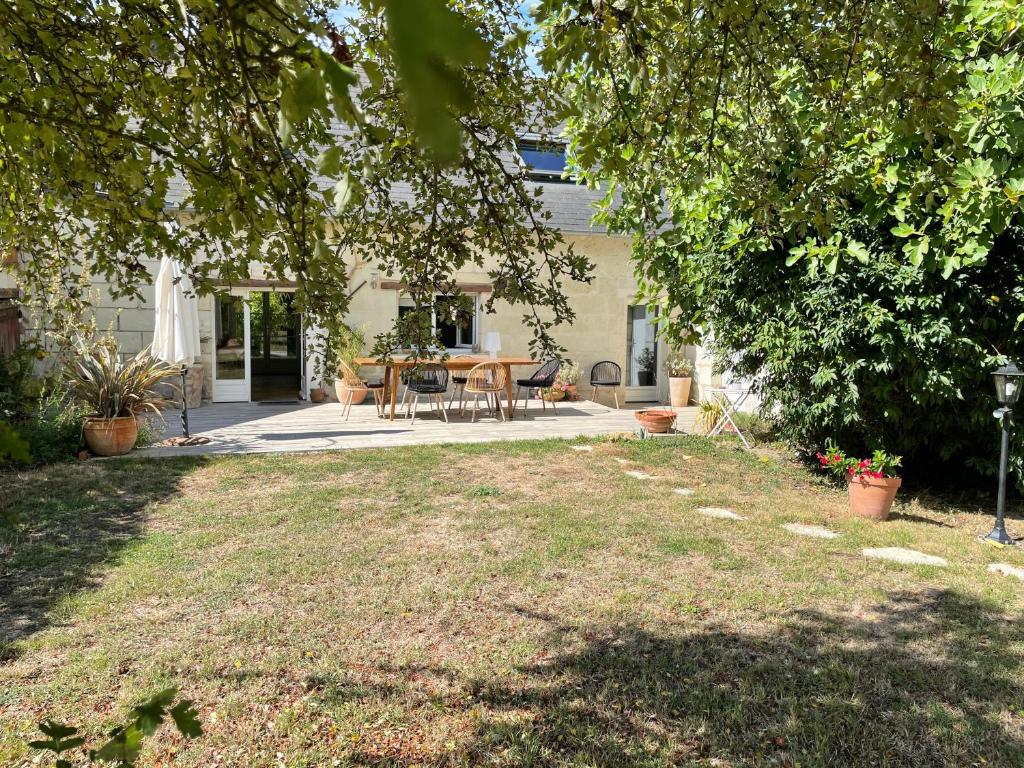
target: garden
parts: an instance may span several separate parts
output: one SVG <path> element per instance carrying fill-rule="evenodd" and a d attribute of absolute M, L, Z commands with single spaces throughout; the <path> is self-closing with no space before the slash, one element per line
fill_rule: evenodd
<path fill-rule="evenodd" d="M 136 705 L 173 686 L 192 706 L 203 733 L 185 738 L 168 722 L 141 743 L 143 765 L 750 765 L 1019 765 L 1024 758 L 1022 582 L 988 569 L 998 563 L 1024 568 L 1020 552 L 980 546 L 975 537 L 991 525 L 991 498 L 902 493 L 886 523 L 850 516 L 845 489 L 772 447 L 744 452 L 733 438 L 667 437 L 654 440 L 540 441 L 281 456 L 248 456 L 65 464 L 3 476 L 3 509 L 24 521 L 20 534 L 3 540 L 0 690 L 0 763 L 18 765 L 45 753 L 29 747 L 46 719 L 72 725 L 93 746 Z M 923 563 L 891 561 L 865 554 L 896 547 L 928 555 Z"/>

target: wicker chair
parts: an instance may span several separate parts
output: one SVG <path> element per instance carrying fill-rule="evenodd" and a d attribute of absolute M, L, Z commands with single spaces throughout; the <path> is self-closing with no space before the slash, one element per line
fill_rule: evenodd
<path fill-rule="evenodd" d="M 449 373 L 445 367 L 437 363 L 425 363 L 410 369 L 405 377 L 406 387 L 402 403 L 406 405 L 406 415 L 411 418 L 411 423 L 415 422 L 416 410 L 421 395 L 426 395 L 432 406 L 436 404 L 444 420 L 448 421 L 447 413 L 444 406 L 443 397 L 446 392 L 449 378 Z"/>
<path fill-rule="evenodd" d="M 474 366 L 469 372 L 463 388 L 464 396 L 469 394 L 474 396 L 472 414 L 472 421 L 476 420 L 477 411 L 480 395 L 484 395 L 489 409 L 492 409 L 491 397 L 493 397 L 493 410 L 496 409 L 502 421 L 506 420 L 500 401 L 500 395 L 505 390 L 506 380 L 505 368 L 502 364 L 494 362 L 486 362 Z"/>
<path fill-rule="evenodd" d="M 561 362 L 556 359 L 550 359 L 529 377 L 516 380 L 517 388 L 514 402 L 518 402 L 521 390 L 526 390 L 523 406 L 525 414 L 533 391 L 552 386 L 561 367 Z M 546 401 L 542 398 L 542 410 L 546 410 Z M 555 402 L 551 401 L 553 409 L 555 409 Z"/>
<path fill-rule="evenodd" d="M 375 381 L 366 381 L 359 377 L 354 369 L 344 362 L 339 362 L 339 370 L 344 386 L 342 403 L 344 418 L 348 421 L 356 392 L 368 390 L 372 392 L 379 417 L 384 415 L 384 397 L 385 387 L 383 382 Z"/>
<path fill-rule="evenodd" d="M 451 377 L 452 391 L 448 405 L 448 409 L 451 410 L 456 394 L 460 394 L 460 406 L 459 413 L 462 414 L 464 401 L 464 386 L 467 380 L 468 374 L 467 370 L 454 373 Z M 473 358 L 472 354 L 454 354 L 450 359 L 464 359 Z"/>
<path fill-rule="evenodd" d="M 622 381 L 622 369 L 617 363 L 610 361 L 601 361 L 592 366 L 590 378 L 590 382 L 593 392 L 594 401 L 598 403 L 599 387 L 612 388 L 616 409 L 620 408 L 616 393 Z"/>

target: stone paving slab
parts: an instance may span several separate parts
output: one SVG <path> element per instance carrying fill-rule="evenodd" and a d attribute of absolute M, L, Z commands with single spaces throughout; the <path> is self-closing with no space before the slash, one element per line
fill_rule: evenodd
<path fill-rule="evenodd" d="M 877 559 L 881 559 L 904 564 L 912 564 L 929 565 L 943 567 L 948 565 L 948 561 L 941 557 L 930 555 L 914 550 L 896 547 L 886 547 L 884 548 L 870 548 L 862 550 L 862 554 L 866 557 Z"/>
<path fill-rule="evenodd" d="M 1024 567 L 1020 567 L 1005 563 L 993 563 L 988 566 L 988 571 L 1006 576 L 1016 578 L 1024 582 Z"/>
<path fill-rule="evenodd" d="M 728 509 L 713 507 L 702 507 L 695 510 L 699 513 L 705 516 L 718 519 L 737 520 L 737 521 L 747 519 Z"/>
<path fill-rule="evenodd" d="M 823 527 L 798 523 L 790 523 L 781 526 L 786 530 L 797 535 L 823 539 L 831 539 L 838 538 L 840 534 Z"/>

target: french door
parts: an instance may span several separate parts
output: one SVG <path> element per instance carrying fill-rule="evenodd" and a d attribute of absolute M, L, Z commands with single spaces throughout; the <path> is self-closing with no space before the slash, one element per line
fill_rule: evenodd
<path fill-rule="evenodd" d="M 658 372 L 659 364 L 656 334 L 656 314 L 643 305 L 637 305 L 628 307 L 627 324 L 627 367 L 625 385 L 625 401 L 630 402 L 653 402 L 658 400 Z"/>
<path fill-rule="evenodd" d="M 247 291 L 215 297 L 213 373 L 213 400 L 217 402 L 248 402 L 251 397 L 250 313 Z"/>

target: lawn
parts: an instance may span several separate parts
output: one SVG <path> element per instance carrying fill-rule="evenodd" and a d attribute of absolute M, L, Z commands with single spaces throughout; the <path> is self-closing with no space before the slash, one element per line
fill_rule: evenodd
<path fill-rule="evenodd" d="M 79 724 L 98 737 L 135 703 L 172 683 L 197 702 L 206 734 L 189 742 L 164 729 L 147 747 L 141 764 L 187 766 L 471 765 L 658 766 L 946 766 L 1024 765 L 1024 582 L 986 572 L 990 561 L 1024 565 L 1024 552 L 998 552 L 974 540 L 992 524 L 986 508 L 906 495 L 887 524 L 844 519 L 845 495 L 778 453 L 742 453 L 731 442 L 682 439 L 593 443 L 589 454 L 557 441 L 210 459 L 124 460 L 60 466 L 1 480 L 0 499 L 26 522 L 21 537 L 0 544 L 0 765 L 20 764 L 36 722 L 50 716 Z M 905 546 L 949 559 L 949 567 L 899 565 L 863 558 L 863 547 Z M 799 537 L 779 527 L 790 521 L 824 525 L 842 535 L 830 540 Z M 696 513 L 703 506 L 728 507 L 747 519 L 722 521 Z M 697 491 L 687 498 L 672 491 L 682 485 Z M 655 476 L 636 480 L 627 469 Z"/>

